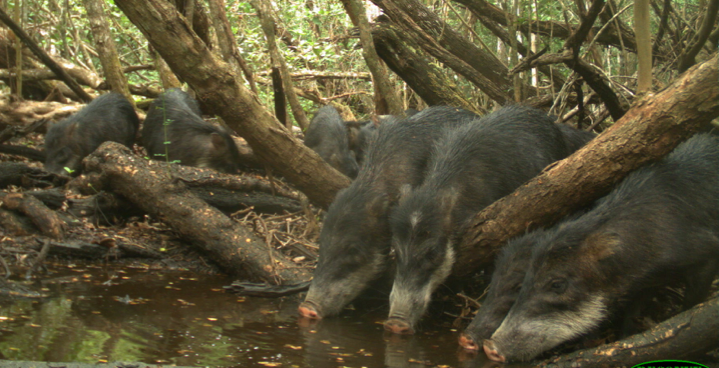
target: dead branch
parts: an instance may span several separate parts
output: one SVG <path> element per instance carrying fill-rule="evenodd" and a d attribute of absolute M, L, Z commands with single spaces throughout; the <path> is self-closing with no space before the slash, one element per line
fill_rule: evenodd
<path fill-rule="evenodd" d="M 189 191 L 183 180 L 177 180 L 173 173 L 177 166 L 159 162 L 141 159 L 135 156 L 124 146 L 111 142 L 106 142 L 84 161 L 88 173 L 102 176 L 107 188 L 122 195 L 144 211 L 164 221 L 186 240 L 208 255 L 227 272 L 251 280 L 259 280 L 272 283 L 295 282 L 306 280 L 309 276 L 305 270 L 294 268 L 283 255 L 270 249 L 249 230 L 231 220 L 219 211 L 210 206 Z"/>

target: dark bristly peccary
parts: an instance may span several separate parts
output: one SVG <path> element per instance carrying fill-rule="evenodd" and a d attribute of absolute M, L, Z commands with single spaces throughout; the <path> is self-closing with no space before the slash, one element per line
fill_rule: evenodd
<path fill-rule="evenodd" d="M 240 154 L 236 145 L 229 133 L 222 128 L 211 125 L 202 119 L 198 103 L 182 90 L 174 88 L 168 90 L 152 102 L 142 129 L 142 142 L 150 158 L 162 161 L 179 163 L 183 165 L 214 169 L 218 171 L 233 174 L 239 171 Z"/>
<path fill-rule="evenodd" d="M 348 131 L 349 145 L 350 150 L 354 152 L 357 162 L 360 167 L 364 165 L 366 159 L 366 155 L 372 142 L 376 139 L 378 132 L 378 127 L 385 123 L 396 122 L 402 119 L 391 115 L 384 115 L 365 121 L 349 121 L 345 122 Z"/>
<path fill-rule="evenodd" d="M 107 141 L 114 141 L 132 148 L 139 124 L 138 118 L 132 104 L 121 94 L 112 92 L 100 96 L 96 98 L 81 110 L 75 114 L 51 126 L 48 131 L 45 138 L 45 167 L 47 171 L 57 174 L 67 174 L 76 175 L 80 173 L 82 159 L 92 153 L 103 143 Z"/>
<path fill-rule="evenodd" d="M 404 118 L 392 115 L 381 115 L 370 120 L 362 121 L 345 121 L 348 130 L 349 146 L 350 150 L 354 152 L 357 163 L 360 167 L 364 165 L 366 153 L 367 153 L 371 144 L 375 139 L 377 135 L 377 129 L 381 124 L 398 121 Z M 405 110 L 405 119 L 420 112 L 412 108 Z"/>
<path fill-rule="evenodd" d="M 347 188 L 339 192 L 327 213 L 320 237 L 319 261 L 306 299 L 299 307 L 299 314 L 311 318 L 320 318 L 337 314 L 386 270 L 390 248 L 389 210 L 397 201 L 401 187 L 405 185 L 416 186 L 422 182 L 432 146 L 444 129 L 470 123 L 478 119 L 477 115 L 464 110 L 448 107 L 431 107 L 407 119 L 389 122 L 380 126 L 376 139 L 370 147 L 366 164 L 362 167 L 356 180 Z"/>
<path fill-rule="evenodd" d="M 478 350 L 482 348 L 482 341 L 489 338 L 499 326 L 516 300 L 530 260 L 532 247 L 536 244 L 545 232 L 538 230 L 511 240 L 501 251 L 497 258 L 487 294 L 480 308 L 470 324 L 459 337 L 459 344 L 464 348 L 470 350 Z M 581 130 L 566 124 L 557 124 L 570 151 L 578 150 L 596 136 L 595 132 Z"/>
<path fill-rule="evenodd" d="M 502 248 L 497 257 L 486 297 L 482 302 L 477 314 L 459 338 L 459 344 L 464 348 L 470 350 L 481 350 L 483 340 L 488 339 L 500 325 L 515 302 L 519 293 L 530 262 L 533 247 L 541 242 L 547 232 L 542 229 L 538 229 L 512 239 Z M 569 216 L 565 220 L 579 216 L 584 212 L 580 211 Z"/>
<path fill-rule="evenodd" d="M 371 120 L 365 121 L 356 121 L 344 122 L 347 126 L 349 142 L 349 147 L 354 153 L 357 163 L 360 167 L 364 165 L 367 153 L 370 145 L 376 138 L 378 128 L 381 124 L 381 120 L 379 119 L 375 121 Z"/>
<path fill-rule="evenodd" d="M 459 343 L 463 348 L 470 350 L 480 350 L 483 340 L 489 339 L 502 322 L 516 300 L 520 290 L 531 256 L 532 248 L 545 233 L 542 229 L 531 232 L 531 236 L 524 235 L 511 240 L 501 250 L 496 259 L 494 271 L 488 288 L 487 295 L 471 323 L 460 336 Z"/>
<path fill-rule="evenodd" d="M 662 161 L 638 169 L 625 178 L 610 194 L 599 200 L 593 209 L 578 217 L 564 221 L 547 231 L 533 248 L 530 262 L 516 301 L 499 327 L 483 345 L 488 358 L 497 361 L 528 361 L 562 343 L 592 332 L 605 319 L 619 320 L 636 310 L 636 303 L 641 303 L 662 287 L 680 282 L 686 285 L 683 305 L 686 309 L 705 299 L 719 268 L 719 137 L 701 133 L 680 145 Z"/>
<path fill-rule="evenodd" d="M 305 145 L 315 151 L 323 160 L 342 173 L 351 178 L 356 178 L 359 168 L 353 152 L 349 149 L 348 135 L 347 128 L 341 117 L 335 108 L 330 104 L 319 109 L 313 118 L 305 134 Z"/>
<path fill-rule="evenodd" d="M 429 163 L 429 171 L 422 185 L 403 195 L 390 220 L 397 263 L 396 275 L 390 298 L 390 314 L 384 328 L 395 333 L 412 333 L 416 323 L 428 307 L 433 292 L 449 275 L 457 255 L 457 239 L 467 222 L 478 212 L 495 201 L 507 195 L 540 172 L 548 165 L 567 156 L 571 153 L 554 121 L 540 110 L 513 104 L 481 119 L 478 123 L 459 127 L 446 133 L 436 145 Z"/>

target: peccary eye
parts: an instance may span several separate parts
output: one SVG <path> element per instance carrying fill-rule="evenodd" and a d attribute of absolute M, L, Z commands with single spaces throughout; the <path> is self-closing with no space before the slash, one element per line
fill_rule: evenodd
<path fill-rule="evenodd" d="M 554 279 L 550 284 L 550 290 L 557 293 L 561 293 L 565 291 L 567 287 L 567 281 L 564 279 Z"/>

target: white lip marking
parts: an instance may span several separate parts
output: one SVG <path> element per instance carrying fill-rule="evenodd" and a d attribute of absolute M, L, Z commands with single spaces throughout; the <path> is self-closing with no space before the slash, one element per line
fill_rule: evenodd
<path fill-rule="evenodd" d="M 521 316 L 525 313 L 517 313 L 513 308 L 491 338 L 499 352 L 504 353 L 506 358 L 513 360 L 518 359 L 524 361 L 532 360 L 541 353 L 553 348 L 562 343 L 588 332 L 597 327 L 607 314 L 606 305 L 606 299 L 600 294 L 580 303 L 577 311 L 568 311 L 556 313 L 551 313 L 535 317 Z"/>

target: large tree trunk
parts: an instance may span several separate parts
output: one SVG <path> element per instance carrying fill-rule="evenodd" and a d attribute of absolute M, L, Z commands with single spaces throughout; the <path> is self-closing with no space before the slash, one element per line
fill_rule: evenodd
<path fill-rule="evenodd" d="M 350 17 L 353 23 L 359 30 L 360 41 L 362 46 L 364 59 L 373 77 L 373 84 L 375 88 L 375 101 L 377 101 L 375 108 L 375 112 L 380 115 L 389 114 L 399 116 L 403 115 L 404 108 L 397 89 L 393 86 L 389 78 L 386 67 L 381 63 L 373 42 L 369 24 L 366 14 L 365 8 L 359 0 L 342 0 L 343 6 Z"/>
<path fill-rule="evenodd" d="M 284 59 L 280 53 L 275 41 L 275 21 L 271 14 L 271 9 L 270 2 L 266 0 L 253 0 L 252 3 L 258 13 L 263 31 L 265 34 L 272 62 L 272 67 L 280 71 L 284 93 L 288 100 L 294 117 L 300 127 L 305 131 L 309 126 L 309 122 L 303 110 L 297 95 L 294 91 L 294 86 L 287 66 Z"/>
<path fill-rule="evenodd" d="M 492 54 L 479 49 L 471 42 L 456 32 L 433 12 L 416 0 L 398 0 L 394 1 L 380 0 L 371 0 L 378 6 L 398 25 L 404 29 L 413 38 L 420 38 L 416 42 L 429 53 L 477 86 L 483 92 L 501 105 L 512 101 L 512 84 L 509 78 L 507 68 Z"/>
<path fill-rule="evenodd" d="M 440 68 L 430 60 L 423 56 L 421 49 L 406 36 L 402 30 L 395 26 L 385 15 L 376 18 L 372 32 L 376 50 L 378 54 L 389 67 L 394 72 L 403 80 L 429 105 L 446 105 L 459 107 L 479 113 L 484 113 L 479 107 L 472 104 L 464 98 L 461 92 L 456 88 L 456 84 L 448 78 Z"/>
<path fill-rule="evenodd" d="M 208 3 L 213 24 L 217 36 L 219 47 L 224 59 L 229 62 L 238 74 L 241 70 L 251 89 L 256 95 L 258 93 L 252 70 L 239 53 L 236 41 L 226 14 L 225 5 L 224 0 L 208 0 Z"/>
<path fill-rule="evenodd" d="M 461 254 L 454 268 L 455 275 L 464 275 L 490 262 L 497 251 L 507 240 L 530 229 L 550 225 L 565 215 L 574 211 L 609 192 L 614 185 L 634 169 L 664 156 L 680 143 L 719 115 L 719 57 L 715 54 L 713 58 L 697 66 L 678 78 L 671 86 L 661 92 L 641 100 L 614 125 L 570 157 L 547 168 L 541 174 L 512 193 L 481 211 L 473 220 L 461 242 Z"/>
<path fill-rule="evenodd" d="M 84 161 L 88 179 L 99 178 L 93 187 L 109 187 L 112 192 L 122 195 L 141 209 L 165 222 L 190 243 L 209 255 L 228 273 L 248 279 L 276 283 L 306 281 L 309 277 L 307 270 L 297 268 L 280 253 L 270 248 L 264 241 L 257 239 L 253 232 L 234 221 L 193 194 L 184 182 L 196 180 L 173 176 L 173 164 L 169 164 L 141 159 L 132 154 L 129 149 L 115 142 L 106 142 Z"/>
<path fill-rule="evenodd" d="M 173 88 L 180 88 L 182 85 L 182 83 L 169 67 L 168 65 L 161 55 L 154 48 L 151 52 L 153 56 L 153 62 L 155 70 L 157 70 L 162 86 L 165 90 Z"/>
<path fill-rule="evenodd" d="M 309 199 L 320 206 L 327 207 L 332 201 L 339 190 L 349 185 L 349 179 L 330 167 L 317 154 L 291 135 L 259 102 L 257 98 L 236 79 L 229 65 L 216 57 L 206 46 L 189 28 L 187 24 L 174 7 L 162 0 L 116 0 L 116 4 L 143 33 L 156 50 L 162 54 L 172 69 L 186 81 L 197 93 L 198 98 L 202 100 L 233 129 L 246 139 L 256 156 L 273 167 L 307 195 Z"/>
<path fill-rule="evenodd" d="M 111 90 L 123 94 L 134 107 L 134 100 L 129 90 L 127 80 L 122 69 L 113 37 L 106 19 L 104 15 L 106 11 L 103 8 L 102 0 L 82 0 L 86 10 L 93 36 L 95 46 L 97 49 L 100 61 L 102 65 L 106 81 Z"/>

